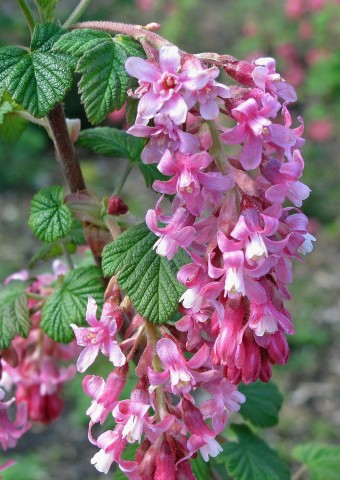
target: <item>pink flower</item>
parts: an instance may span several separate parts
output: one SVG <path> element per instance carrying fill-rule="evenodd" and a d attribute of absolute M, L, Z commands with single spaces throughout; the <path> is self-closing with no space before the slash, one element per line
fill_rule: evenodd
<path fill-rule="evenodd" d="M 186 248 L 192 243 L 195 235 L 195 230 L 193 226 L 194 220 L 194 216 L 182 207 L 178 207 L 172 217 L 166 217 L 162 215 L 162 209 L 157 205 L 155 210 L 148 210 L 146 217 L 146 223 L 149 229 L 155 233 L 159 238 L 153 247 L 159 255 L 166 256 L 169 260 L 173 258 L 179 247 Z M 158 227 L 158 220 L 164 223 L 168 223 L 166 227 Z"/>
<path fill-rule="evenodd" d="M 294 150 L 292 162 L 281 163 L 273 159 L 272 159 L 264 166 L 263 174 L 273 185 L 266 190 L 266 198 L 272 202 L 278 203 L 282 203 L 286 197 L 293 202 L 295 206 L 299 207 L 302 205 L 302 201 L 309 197 L 310 189 L 297 179 L 301 177 L 304 165 L 303 158 L 298 150 Z"/>
<path fill-rule="evenodd" d="M 137 124 L 130 127 L 127 133 L 137 137 L 151 138 L 150 140 L 144 149 L 141 155 L 142 161 L 147 164 L 154 163 L 158 163 L 167 149 L 173 152 L 177 150 L 184 154 L 193 154 L 198 152 L 199 148 L 199 139 L 194 135 L 183 131 L 175 124 L 171 120 L 166 114 L 157 114 L 154 119 L 154 127 Z"/>
<path fill-rule="evenodd" d="M 201 186 L 205 187 L 209 190 L 216 192 L 223 192 L 229 189 L 233 186 L 233 180 L 228 176 L 224 176 L 219 172 L 202 172 L 212 163 L 212 159 L 207 152 L 203 152 L 192 155 L 186 155 L 179 153 L 171 154 L 168 149 L 162 157 L 157 168 L 164 174 L 173 177 L 168 181 L 155 181 L 153 184 L 153 189 L 165 194 L 177 194 L 180 199 L 184 201 L 189 212 L 196 216 L 201 214 L 204 206 L 203 202 L 203 198 L 200 198 Z"/>
<path fill-rule="evenodd" d="M 212 120 L 216 119 L 219 113 L 219 107 L 217 101 L 218 97 L 225 99 L 231 97 L 231 91 L 229 87 L 215 81 L 215 79 L 220 73 L 218 67 L 213 67 L 205 70 L 202 70 L 208 79 L 206 85 L 202 88 L 195 90 L 187 90 L 184 94 L 184 99 L 189 109 L 193 107 L 198 102 L 200 106 L 200 115 L 206 120 Z"/>
<path fill-rule="evenodd" d="M 105 355 L 109 357 L 110 361 L 116 366 L 120 366 L 124 365 L 126 360 L 115 338 L 117 330 L 117 319 L 120 321 L 121 312 L 113 310 L 108 314 L 104 306 L 99 322 L 96 317 L 97 306 L 93 297 L 89 296 L 86 314 L 86 320 L 91 327 L 79 327 L 73 323 L 71 326 L 74 331 L 78 345 L 86 347 L 80 355 L 77 362 L 77 368 L 80 373 L 84 372 L 95 360 L 100 350 Z"/>
<path fill-rule="evenodd" d="M 122 459 L 122 454 L 127 444 L 127 440 L 122 435 L 123 425 L 118 424 L 113 431 L 111 430 L 105 432 L 99 436 L 96 443 L 100 450 L 91 460 L 91 464 L 93 464 L 98 471 L 107 474 L 113 462 L 117 462 L 123 472 L 130 472 L 135 470 L 137 463 L 134 461 L 127 461 Z"/>
<path fill-rule="evenodd" d="M 14 398 L 8 401 L 4 402 L 3 400 L 5 395 L 4 391 L 0 387 L 0 444 L 3 450 L 7 450 L 8 448 L 12 448 L 16 446 L 17 442 L 26 431 L 31 427 L 31 423 L 27 420 L 27 405 L 23 403 L 18 405 L 14 421 L 10 421 L 7 411 L 14 401 Z"/>
<path fill-rule="evenodd" d="M 232 110 L 233 117 L 238 121 L 238 125 L 231 129 L 226 130 L 220 137 L 222 141 L 228 144 L 234 144 L 243 143 L 244 145 L 240 157 L 240 161 L 244 169 L 249 170 L 255 169 L 261 162 L 263 143 L 262 134 L 267 131 L 271 123 L 268 117 L 275 117 L 280 107 L 280 103 L 269 94 L 265 93 L 261 99 L 263 105 L 261 109 L 254 98 L 249 98 Z"/>
<path fill-rule="evenodd" d="M 264 213 L 260 215 L 257 210 L 252 208 L 247 208 L 240 217 L 230 235 L 237 240 L 242 242 L 245 253 L 245 258 L 249 265 L 260 264 L 268 255 L 268 250 L 271 250 L 268 246 L 267 237 L 273 236 L 277 231 L 279 227 L 279 223 L 278 218 Z M 282 212 L 279 209 L 279 214 Z"/>
<path fill-rule="evenodd" d="M 138 57 L 131 57 L 126 61 L 125 68 L 130 75 L 139 79 L 142 90 L 144 93 L 139 102 L 138 107 L 138 116 L 136 122 L 146 125 L 149 119 L 153 118 L 158 113 L 162 113 L 167 114 L 174 123 L 179 125 L 185 122 L 188 110 L 185 102 L 181 94 L 179 93 L 182 88 L 187 89 L 199 89 L 205 86 L 208 81 L 208 77 L 200 72 L 192 70 L 193 71 L 179 73 L 180 67 L 180 55 L 177 47 L 173 46 L 164 46 L 160 49 L 159 56 L 160 66 L 155 65 Z"/>
<path fill-rule="evenodd" d="M 91 417 L 91 423 L 90 427 L 97 422 L 104 423 L 109 413 L 111 413 L 117 402 L 126 382 L 126 377 L 127 369 L 124 365 L 122 369 L 118 368 L 113 372 L 109 373 L 106 383 L 102 377 L 93 375 L 87 375 L 83 381 L 83 388 L 85 393 L 93 399 L 89 408 L 85 413 Z"/>
<path fill-rule="evenodd" d="M 137 383 L 137 388 L 131 392 L 130 400 L 124 400 L 117 403 L 112 412 L 113 417 L 117 423 L 123 425 L 123 428 L 121 434 L 123 439 L 125 437 L 128 443 L 141 442 L 142 433 L 145 433 L 150 441 L 154 442 L 158 438 L 159 434 L 169 429 L 174 421 L 174 417 L 171 415 L 167 415 L 163 420 L 156 424 L 152 424 L 153 418 L 148 417 L 147 413 L 151 406 L 149 394 L 143 388 L 139 388 Z"/>
<path fill-rule="evenodd" d="M 156 386 L 169 381 L 169 387 L 173 394 L 188 393 L 197 382 L 202 381 L 207 381 L 209 374 L 212 379 L 215 374 L 213 371 L 199 372 L 195 371 L 203 366 L 209 358 L 209 347 L 205 344 L 200 348 L 190 360 L 186 360 L 179 350 L 175 343 L 170 338 L 164 338 L 157 341 L 156 350 L 165 371 L 161 372 L 154 371 L 150 367 L 148 370 L 148 375 L 151 385 Z"/>
<path fill-rule="evenodd" d="M 274 95 L 278 95 L 286 101 L 289 102 L 295 102 L 297 99 L 295 91 L 293 87 L 288 83 L 284 81 L 276 71 L 276 63 L 274 59 L 269 57 L 264 58 L 260 58 L 255 61 L 256 66 L 252 74 L 254 82 L 258 87 L 264 91 L 270 92 Z"/>
<path fill-rule="evenodd" d="M 237 391 L 237 387 L 233 385 L 224 377 L 221 382 L 220 378 L 206 383 L 203 387 L 211 394 L 211 398 L 200 405 L 199 408 L 204 418 L 212 418 L 212 426 L 215 432 L 219 433 L 223 431 L 226 426 L 227 420 L 227 412 L 236 412 L 240 410 L 240 405 L 244 403 L 246 399 L 242 393 Z"/>
<path fill-rule="evenodd" d="M 203 458 L 206 462 L 209 461 L 209 456 L 214 457 L 218 455 L 223 450 L 219 443 L 215 439 L 216 433 L 211 430 L 205 423 L 203 419 L 203 416 L 199 409 L 194 406 L 191 402 L 184 398 L 182 399 L 183 417 L 184 423 L 186 427 L 191 435 L 187 443 L 187 446 L 189 453 L 194 454 L 199 450 Z"/>

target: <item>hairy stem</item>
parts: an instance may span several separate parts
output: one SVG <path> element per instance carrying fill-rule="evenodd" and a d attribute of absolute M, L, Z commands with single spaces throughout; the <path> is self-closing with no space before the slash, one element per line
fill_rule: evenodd
<path fill-rule="evenodd" d="M 79 19 L 84 13 L 89 5 L 91 1 L 92 0 L 80 0 L 79 4 L 77 6 L 64 23 L 62 28 L 67 28 L 71 25 L 79 20 Z"/>
<path fill-rule="evenodd" d="M 71 271 L 75 269 L 73 261 L 71 256 L 64 242 L 61 242 L 60 244 L 67 263 Z"/>
<path fill-rule="evenodd" d="M 128 177 L 134 166 L 134 165 L 129 162 L 125 169 L 121 178 L 117 184 L 114 190 L 113 195 L 119 195 Z"/>
<path fill-rule="evenodd" d="M 307 467 L 304 465 L 302 465 L 292 477 L 292 480 L 298 480 L 302 478 L 307 471 Z"/>
<path fill-rule="evenodd" d="M 124 34 L 132 37 L 138 41 L 144 40 L 145 41 L 154 47 L 158 49 L 165 45 L 171 46 L 172 43 L 150 30 L 144 26 L 138 25 L 121 23 L 117 22 L 101 21 L 88 21 L 75 24 L 70 27 L 71 30 L 78 29 L 92 29 L 99 30 L 114 34 Z"/>
<path fill-rule="evenodd" d="M 215 121 L 208 120 L 207 122 L 209 126 L 212 139 L 213 143 L 212 147 L 210 149 L 210 155 L 214 158 L 217 165 L 222 173 L 226 173 L 226 164 L 227 166 L 226 156 L 222 144 L 221 144 L 219 132 Z"/>
<path fill-rule="evenodd" d="M 53 139 L 56 151 L 57 158 L 61 166 L 65 178 L 72 193 L 75 193 L 86 190 L 86 187 L 75 149 L 69 135 L 68 131 L 63 107 L 61 103 L 58 103 L 54 109 L 47 116 Z"/>
<path fill-rule="evenodd" d="M 33 14 L 31 9 L 27 3 L 26 4 L 26 0 L 17 0 L 17 2 L 26 20 L 31 34 L 32 34 L 33 31 L 35 26 L 35 22 Z"/>

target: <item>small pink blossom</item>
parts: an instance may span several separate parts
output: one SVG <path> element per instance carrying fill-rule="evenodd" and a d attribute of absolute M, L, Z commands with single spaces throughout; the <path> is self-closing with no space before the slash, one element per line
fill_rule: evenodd
<path fill-rule="evenodd" d="M 187 443 L 187 447 L 190 453 L 193 454 L 199 450 L 203 458 L 206 462 L 209 461 L 209 456 L 214 457 L 218 455 L 223 450 L 219 443 L 215 439 L 217 432 L 214 432 L 204 423 L 203 416 L 199 409 L 194 406 L 191 402 L 184 398 L 182 399 L 183 417 L 185 425 L 191 435 Z"/>
<path fill-rule="evenodd" d="M 146 223 L 149 229 L 155 233 L 159 238 L 153 247 L 159 255 L 172 259 L 180 246 L 184 248 L 188 247 L 192 242 L 196 233 L 194 227 L 192 226 L 194 222 L 194 216 L 182 207 L 178 207 L 175 211 L 172 217 L 166 217 L 162 215 L 162 209 L 157 205 L 155 210 L 148 210 L 146 217 Z M 168 225 L 165 227 L 158 227 L 158 220 Z"/>
<path fill-rule="evenodd" d="M 126 360 L 115 338 L 117 331 L 117 320 L 121 313 L 113 311 L 107 315 L 104 307 L 99 322 L 96 317 L 97 306 L 93 297 L 89 296 L 86 314 L 86 320 L 90 327 L 79 327 L 73 323 L 71 326 L 74 331 L 78 345 L 86 347 L 80 355 L 77 362 L 77 368 L 79 372 L 84 372 L 95 360 L 100 350 L 105 355 L 109 357 L 110 361 L 116 366 L 120 366 L 124 365 Z"/>
<path fill-rule="evenodd" d="M 150 368 L 148 370 L 148 375 L 151 385 L 156 386 L 169 381 L 169 387 L 173 394 L 188 393 L 197 382 L 207 380 L 210 374 L 211 378 L 215 375 L 213 371 L 199 372 L 196 371 L 205 364 L 209 356 L 209 349 L 207 345 L 203 345 L 190 360 L 187 361 L 174 342 L 168 338 L 164 338 L 157 341 L 156 350 L 164 369 L 163 373 L 155 371 Z"/>
<path fill-rule="evenodd" d="M 267 132 L 271 124 L 270 117 L 276 117 L 277 113 L 280 108 L 280 103 L 268 93 L 264 93 L 261 98 L 262 106 L 261 108 L 253 97 L 246 100 L 232 110 L 233 117 L 238 121 L 238 125 L 231 129 L 226 130 L 220 137 L 222 141 L 228 144 L 234 144 L 243 143 L 243 148 L 240 157 L 240 161 L 244 169 L 249 170 L 255 169 L 261 162 L 263 145 L 262 147 L 263 139 L 262 134 Z"/>
<path fill-rule="evenodd" d="M 205 86 L 209 79 L 207 75 L 205 75 L 198 71 L 183 72 L 179 73 L 181 60 L 178 48 L 174 46 L 164 46 L 160 48 L 159 57 L 159 67 L 149 62 L 138 57 L 131 57 L 126 61 L 125 68 L 130 75 L 139 79 L 143 94 L 138 105 L 138 117 L 135 123 L 147 125 L 149 119 L 153 118 L 158 113 L 162 113 L 168 115 L 175 124 L 179 125 L 185 122 L 188 110 L 185 101 L 180 93 L 181 89 L 199 89 Z"/>
<path fill-rule="evenodd" d="M 13 403 L 15 398 L 13 398 L 7 401 L 3 401 L 5 393 L 0 387 L 0 444 L 3 450 L 7 450 L 8 448 L 12 448 L 16 446 L 17 442 L 26 431 L 31 427 L 31 423 L 28 421 L 27 414 L 27 404 L 22 403 L 17 406 L 16 415 L 14 421 L 10 421 L 8 414 L 8 410 Z"/>

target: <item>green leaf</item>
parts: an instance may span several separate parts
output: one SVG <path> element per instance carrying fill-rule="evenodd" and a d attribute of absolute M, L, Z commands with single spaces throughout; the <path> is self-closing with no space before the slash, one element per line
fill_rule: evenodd
<path fill-rule="evenodd" d="M 138 165 L 138 166 L 144 178 L 146 186 L 150 188 L 155 180 L 159 180 L 164 181 L 168 180 L 169 178 L 161 173 L 157 168 L 158 167 L 154 164 L 145 164 L 141 162 Z"/>
<path fill-rule="evenodd" d="M 107 33 L 98 30 L 86 29 L 76 29 L 70 32 L 69 32 L 64 35 L 57 41 L 53 47 L 53 50 L 62 53 L 72 56 L 77 61 L 86 53 L 93 48 L 100 44 L 104 42 L 112 41 L 112 37 Z"/>
<path fill-rule="evenodd" d="M 31 204 L 29 220 L 29 226 L 37 237 L 43 241 L 48 243 L 67 236 L 70 232 L 72 227 L 72 215 L 68 206 L 63 203 L 64 193 L 63 187 L 57 186 L 50 187 L 40 190 L 33 198 Z"/>
<path fill-rule="evenodd" d="M 239 391 L 246 396 L 246 402 L 241 405 L 240 413 L 245 420 L 249 420 L 254 426 L 265 427 L 275 426 L 278 422 L 278 417 L 282 402 L 282 396 L 274 382 L 266 384 L 259 381 L 248 385 L 239 385 Z"/>
<path fill-rule="evenodd" d="M 6 88 L 14 99 L 26 110 L 35 117 L 41 118 L 51 111 L 56 104 L 63 99 L 67 91 L 71 88 L 73 80 L 73 73 L 71 56 L 51 51 L 54 44 L 65 31 L 55 24 L 47 23 L 45 24 L 37 24 L 33 33 L 30 52 L 18 47 L 5 47 L 0 50 L 0 88 Z"/>
<path fill-rule="evenodd" d="M 229 442 L 223 445 L 223 452 L 214 461 L 218 463 L 224 463 L 228 472 L 234 480 L 290 480 L 290 474 L 287 466 L 279 457 L 276 451 L 272 449 L 261 439 L 254 434 L 245 424 L 241 425 L 231 425 L 231 429 L 235 432 L 238 438 L 238 443 L 234 442 Z"/>
<path fill-rule="evenodd" d="M 132 444 L 128 444 L 123 453 L 122 456 L 123 459 L 132 461 L 136 459 L 136 453 L 137 449 L 141 446 L 136 442 Z M 113 480 L 126 480 L 127 478 L 125 474 L 120 470 L 118 466 L 114 472 L 113 476 Z"/>
<path fill-rule="evenodd" d="M 133 38 L 126 35 L 121 34 L 114 37 L 114 41 L 122 46 L 126 51 L 129 57 L 132 56 L 140 57 L 142 58 L 146 58 L 146 56 L 143 48 L 140 43 L 133 39 Z"/>
<path fill-rule="evenodd" d="M 10 346 L 11 341 L 17 333 L 18 334 L 26 338 L 30 329 L 30 321 L 26 289 L 28 285 L 27 282 L 13 280 L 6 285 L 2 285 L 0 289 L 0 349 L 7 348 Z"/>
<path fill-rule="evenodd" d="M 105 247 L 103 253 L 103 271 L 105 276 L 118 275 L 118 283 L 131 299 L 137 312 L 152 323 L 163 324 L 170 320 L 178 308 L 179 299 L 186 288 L 177 281 L 177 271 L 191 260 L 182 249 L 171 261 L 156 254 L 153 248 L 157 238 L 144 223 L 130 228 L 125 232 L 114 242 Z"/>
<path fill-rule="evenodd" d="M 83 74 L 79 84 L 79 90 L 81 94 L 81 100 L 84 105 L 87 116 L 94 125 L 104 120 L 109 113 L 122 107 L 126 99 L 127 91 L 129 87 L 129 78 L 125 68 L 125 63 L 128 57 L 126 50 L 123 48 L 110 37 L 108 40 L 98 44 L 82 56 L 77 65 L 77 72 Z"/>
<path fill-rule="evenodd" d="M 67 235 L 66 241 L 68 241 L 72 243 L 77 246 L 86 245 L 87 243 L 84 236 L 83 229 L 83 225 L 77 220 L 73 219 L 72 224 L 71 230 L 68 236 Z"/>
<path fill-rule="evenodd" d="M 168 178 L 160 172 L 155 164 L 144 164 L 141 159 L 141 154 L 144 147 L 144 139 L 132 136 L 128 134 L 124 131 L 108 127 L 98 127 L 81 131 L 77 144 L 80 146 L 85 147 L 99 154 L 110 157 L 121 157 L 129 159 L 133 163 L 137 164 L 145 180 L 147 187 L 151 187 L 155 180 L 159 180 L 166 181 Z"/>
<path fill-rule="evenodd" d="M 193 472 L 195 476 L 196 480 L 207 480 L 213 478 L 210 463 L 204 461 L 200 454 L 198 454 L 196 458 L 190 461 Z"/>
<path fill-rule="evenodd" d="M 77 59 L 77 72 L 83 74 L 79 84 L 79 90 L 81 94 L 81 99 L 89 119 L 94 125 L 104 120 L 109 113 L 122 107 L 127 98 L 127 91 L 131 84 L 132 80 L 125 70 L 125 63 L 128 57 L 133 56 L 145 57 L 145 53 L 139 43 L 126 35 L 119 35 L 112 37 L 107 33 L 89 29 L 77 29 L 64 35 L 54 46 L 54 50 L 71 56 Z"/>
<path fill-rule="evenodd" d="M 78 268 L 70 272 L 65 276 L 64 280 L 47 300 L 42 310 L 42 318 L 41 327 L 46 334 L 58 342 L 65 343 L 70 342 L 74 337 L 73 331 L 69 324 L 86 325 L 86 308 L 89 295 L 93 296 L 97 303 L 101 305 L 103 300 L 104 288 L 101 281 L 101 270 L 94 266 Z"/>
<path fill-rule="evenodd" d="M 16 46 L 9 46 L 0 48 L 0 95 L 1 97 L 6 87 L 7 82 L 10 75 L 13 70 L 18 63 L 26 56 L 27 52 L 23 49 Z"/>
<path fill-rule="evenodd" d="M 35 2 L 38 7 L 43 21 L 46 22 L 50 22 L 54 20 L 55 9 L 57 4 L 59 0 L 35 0 Z"/>
<path fill-rule="evenodd" d="M 15 113 L 18 109 L 17 105 L 8 95 L 8 99 L 4 99 L 0 105 L 0 140 L 8 143 L 17 141 L 20 137 L 27 124 L 26 120 Z"/>
<path fill-rule="evenodd" d="M 141 138 L 134 137 L 128 134 L 124 131 L 108 127 L 97 127 L 81 131 L 77 144 L 83 147 L 90 149 L 96 153 L 110 157 L 120 157 L 129 159 L 131 162 L 136 163 L 141 162 L 140 157 L 142 151 L 144 147 L 144 140 Z"/>
<path fill-rule="evenodd" d="M 293 451 L 294 458 L 306 465 L 311 478 L 311 480 L 339 480 L 340 462 L 340 446 L 326 445 L 315 443 L 307 443 L 305 444 L 296 446 Z"/>

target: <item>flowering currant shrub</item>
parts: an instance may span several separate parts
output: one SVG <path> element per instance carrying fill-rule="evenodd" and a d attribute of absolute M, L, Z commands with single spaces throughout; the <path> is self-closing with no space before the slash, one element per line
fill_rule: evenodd
<path fill-rule="evenodd" d="M 42 22 L 38 23 L 26 2 L 20 2 L 32 34 L 30 47 L 7 46 L 0 49 L 1 122 L 28 120 L 44 127 L 52 139 L 69 191 L 57 185 L 39 191 L 32 199 L 28 224 L 44 245 L 34 256 L 33 263 L 63 255 L 67 261 L 53 260 L 53 273 L 38 274 L 23 270 L 6 278 L 0 291 L 1 361 L 0 400 L 0 446 L 5 450 L 13 447 L 34 422 L 49 423 L 61 413 L 63 384 L 73 378 L 75 371 L 86 372 L 82 386 L 89 399 L 89 441 L 99 448 L 90 463 L 101 473 L 115 472 L 115 478 L 185 480 L 230 477 L 237 479 L 290 479 L 289 469 L 276 453 L 251 428 L 276 425 L 282 398 L 271 379 L 273 365 L 285 365 L 290 354 L 286 336 L 294 334 L 294 325 L 285 304 L 290 298 L 288 287 L 292 280 L 292 263 L 311 251 L 314 238 L 308 231 L 308 220 L 300 209 L 311 190 L 300 180 L 303 170 L 303 118 L 292 118 L 290 108 L 297 98 L 294 90 L 277 71 L 274 58 L 260 58 L 251 63 L 215 53 L 189 54 L 157 34 L 158 24 L 144 26 L 105 22 L 76 23 L 82 8 L 74 12 L 62 27 L 54 19 L 55 1 L 36 1 Z M 114 194 L 101 200 L 86 187 L 73 143 L 105 156 L 127 158 L 127 169 Z M 120 189 L 132 167 L 138 166 L 148 186 L 160 195 L 153 209 L 146 211 L 145 222 L 133 225 Z M 101 126 L 80 131 L 80 121 L 65 119 L 62 102 L 73 81 L 74 72 L 78 74 L 81 99 L 90 123 L 99 124 L 113 111 L 126 107 L 127 131 Z M 99 357 L 106 357 L 112 368 L 107 378 L 87 372 Z M 247 423 L 229 424 L 232 414 L 239 411 Z M 92 252 L 93 264 L 83 260 L 85 250 Z M 77 248 L 83 253 L 71 259 Z"/>

